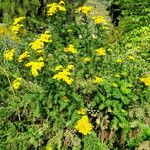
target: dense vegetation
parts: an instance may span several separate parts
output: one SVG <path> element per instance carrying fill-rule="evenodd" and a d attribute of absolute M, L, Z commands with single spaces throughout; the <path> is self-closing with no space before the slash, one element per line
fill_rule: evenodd
<path fill-rule="evenodd" d="M 23 0 L 21 1 L 3 0 L 0 6 L 0 15 L 2 16 L 0 28 L 0 128 L 0 150 L 57 150 L 67 150 L 71 149 L 76 150 L 130 150 L 135 149 L 140 150 L 144 149 L 149 150 L 150 141 L 150 74 L 149 70 L 150 28 L 150 4 L 148 0 L 113 0 L 111 5 L 108 9 L 113 22 L 109 21 L 109 16 L 95 16 L 95 11 L 94 6 L 87 6 L 86 1 L 79 1 L 69 0 L 63 1 L 41 0 Z"/>

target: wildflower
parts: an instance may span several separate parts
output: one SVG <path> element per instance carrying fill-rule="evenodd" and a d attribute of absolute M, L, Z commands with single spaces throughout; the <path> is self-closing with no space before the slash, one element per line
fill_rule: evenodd
<path fill-rule="evenodd" d="M 86 114 L 86 109 L 84 108 L 80 108 L 77 112 L 77 114 L 84 115 Z"/>
<path fill-rule="evenodd" d="M 47 43 L 51 43 L 52 41 L 51 37 L 52 39 L 52 35 L 48 33 L 50 32 L 46 31 L 45 33 L 41 34 L 39 40 L 40 38 L 40 41 Z"/>
<path fill-rule="evenodd" d="M 29 57 L 30 56 L 28 51 L 26 51 L 20 55 L 18 59 L 19 62 L 22 62 L 24 59 Z"/>
<path fill-rule="evenodd" d="M 103 78 L 97 77 L 96 76 L 94 80 L 93 78 L 93 83 L 98 83 L 99 84 L 103 82 L 104 81 Z"/>
<path fill-rule="evenodd" d="M 106 23 L 106 21 L 104 17 L 105 16 L 95 16 L 91 19 L 93 19 L 97 25 L 98 24 Z"/>
<path fill-rule="evenodd" d="M 75 47 L 73 47 L 75 46 L 71 44 L 66 48 L 65 47 L 64 52 L 69 52 L 73 54 L 77 54 L 77 51 Z"/>
<path fill-rule="evenodd" d="M 57 66 L 53 69 L 57 71 L 63 69 L 63 66 L 61 65 Z"/>
<path fill-rule="evenodd" d="M 13 24 L 13 25 L 17 25 L 19 23 L 26 18 L 24 17 L 17 17 L 19 18 L 15 18 Z"/>
<path fill-rule="evenodd" d="M 69 65 L 68 64 L 67 69 L 72 70 L 74 67 L 74 65 Z"/>
<path fill-rule="evenodd" d="M 29 47 L 30 45 L 32 49 L 38 53 L 42 53 L 44 51 L 42 50 L 44 46 L 44 43 L 51 43 L 52 41 L 51 37 L 52 39 L 52 35 L 48 33 L 50 32 L 46 31 L 46 32 L 40 35 L 39 38 L 29 44 Z"/>
<path fill-rule="evenodd" d="M 20 88 L 21 84 L 22 78 L 16 78 L 12 83 L 12 87 L 16 90 L 18 90 Z"/>
<path fill-rule="evenodd" d="M 150 75 L 148 75 L 148 76 L 140 78 L 140 82 L 142 82 L 146 85 L 144 86 L 150 86 Z"/>
<path fill-rule="evenodd" d="M 60 72 L 59 72 L 53 76 L 53 79 L 62 80 L 66 82 L 66 83 L 70 85 L 71 84 L 73 84 L 71 83 L 75 80 L 70 77 L 71 75 L 71 74 L 70 70 L 73 69 L 74 66 L 72 65 L 68 65 L 66 69 L 64 69 Z"/>
<path fill-rule="evenodd" d="M 94 7 L 88 6 L 82 6 L 78 8 L 77 11 L 82 13 L 83 14 L 87 16 L 89 15 L 93 8 Z"/>
<path fill-rule="evenodd" d="M 115 83 L 112 83 L 112 86 L 116 88 L 117 87 L 119 86 Z"/>
<path fill-rule="evenodd" d="M 18 34 L 21 30 L 24 25 L 20 24 L 15 24 L 17 25 L 14 25 L 10 27 L 10 31 L 14 34 Z"/>
<path fill-rule="evenodd" d="M 4 54 L 4 58 L 7 60 L 13 60 L 14 52 L 15 54 L 16 49 L 14 48 L 15 49 L 7 50 L 6 50 Z"/>
<path fill-rule="evenodd" d="M 84 64 L 85 63 L 91 61 L 91 58 L 90 57 L 86 57 L 84 58 L 83 59 Z"/>
<path fill-rule="evenodd" d="M 106 50 L 104 48 L 100 48 L 96 50 L 95 51 L 97 56 L 102 56 L 106 55 Z"/>
<path fill-rule="evenodd" d="M 38 62 L 34 61 L 32 61 L 28 62 L 26 65 L 25 63 L 25 67 L 31 67 L 31 71 L 32 75 L 36 77 L 38 75 L 38 71 L 40 71 L 44 66 L 44 62 L 42 61 L 36 61 Z"/>
<path fill-rule="evenodd" d="M 59 3 L 52 3 L 47 5 L 48 9 L 47 14 L 47 16 L 52 16 L 58 12 L 60 11 L 65 12 L 66 11 L 66 7 L 65 9 L 64 4 L 65 4 L 64 1 L 60 1 Z"/>
<path fill-rule="evenodd" d="M 39 39 L 35 40 L 35 41 L 30 43 L 29 46 L 31 46 L 32 49 L 36 51 L 39 50 L 40 50 L 44 47 L 44 43 Z"/>
<path fill-rule="evenodd" d="M 78 131 L 78 132 L 83 134 L 84 135 L 90 134 L 90 132 L 91 132 L 93 127 L 92 126 L 92 125 L 89 121 L 88 117 L 85 115 L 83 116 L 82 116 L 80 120 L 77 121 L 77 123 L 75 127 Z"/>

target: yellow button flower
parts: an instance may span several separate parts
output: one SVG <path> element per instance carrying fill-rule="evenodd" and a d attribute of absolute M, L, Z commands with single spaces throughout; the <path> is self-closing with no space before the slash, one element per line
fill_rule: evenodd
<path fill-rule="evenodd" d="M 140 78 L 140 82 L 142 82 L 146 85 L 144 86 L 150 86 L 150 75 L 148 75 L 148 76 Z"/>
<path fill-rule="evenodd" d="M 60 11 L 65 12 L 66 10 L 65 6 L 63 5 L 65 5 L 64 1 L 60 1 L 59 3 L 52 3 L 47 5 L 48 9 L 47 14 L 47 16 L 52 16 L 58 12 Z"/>
<path fill-rule="evenodd" d="M 24 17 L 17 17 L 19 18 L 15 18 L 13 24 L 14 25 L 15 25 L 19 23 L 26 18 Z"/>
<path fill-rule="evenodd" d="M 38 71 L 40 71 L 44 66 L 45 65 L 43 61 L 36 61 L 38 62 L 34 61 L 30 61 L 32 62 L 28 62 L 26 65 L 25 63 L 25 67 L 31 67 L 31 71 L 32 75 L 36 77 L 37 75 L 38 77 Z"/>
<path fill-rule="evenodd" d="M 77 54 L 77 50 L 74 45 L 70 44 L 67 48 L 64 48 L 64 52 L 68 52 L 73 54 Z"/>
<path fill-rule="evenodd" d="M 22 62 L 24 59 L 29 57 L 30 56 L 28 51 L 26 51 L 20 55 L 18 59 L 19 62 Z"/>
<path fill-rule="evenodd" d="M 21 84 L 22 78 L 16 78 L 12 83 L 12 85 L 13 89 L 18 90 L 20 88 Z"/>
<path fill-rule="evenodd" d="M 95 83 L 99 84 L 103 82 L 104 81 L 103 78 L 97 77 L 96 76 L 94 80 L 93 78 L 93 83 Z"/>
<path fill-rule="evenodd" d="M 92 19 L 94 20 L 96 24 L 106 23 L 106 21 L 104 17 L 105 16 L 94 16 Z"/>
<path fill-rule="evenodd" d="M 15 49 L 7 50 L 4 52 L 4 58 L 7 60 L 13 60 L 14 52 L 15 54 L 16 49 L 14 48 Z"/>
<path fill-rule="evenodd" d="M 71 70 L 75 67 L 73 65 L 69 65 L 65 68 L 67 69 L 64 69 L 53 76 L 53 79 L 62 80 L 66 82 L 66 83 L 70 85 L 71 84 L 73 84 L 71 83 L 75 80 L 70 77 L 71 75 L 70 69 Z M 55 69 L 59 69 L 63 67 L 61 66 L 58 67 L 58 68 Z"/>
<path fill-rule="evenodd" d="M 83 14 L 87 16 L 89 16 L 90 12 L 92 11 L 93 7 L 89 6 L 82 6 L 78 8 L 77 11 L 82 13 Z"/>
<path fill-rule="evenodd" d="M 91 132 L 93 127 L 92 126 L 92 125 L 89 121 L 88 117 L 85 115 L 86 116 L 82 116 L 80 120 L 78 120 L 75 127 L 78 131 L 78 132 L 83 134 L 84 135 L 90 134 L 90 132 Z"/>
<path fill-rule="evenodd" d="M 102 56 L 106 55 L 106 50 L 104 48 L 100 48 L 96 50 L 95 51 L 97 56 Z"/>

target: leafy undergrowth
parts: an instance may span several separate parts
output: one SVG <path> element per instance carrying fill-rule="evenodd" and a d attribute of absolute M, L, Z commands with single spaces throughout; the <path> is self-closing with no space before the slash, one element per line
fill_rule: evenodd
<path fill-rule="evenodd" d="M 77 8 L 73 5 L 62 1 L 46 5 L 47 17 L 44 23 L 46 27 L 42 33 L 38 34 L 28 31 L 26 25 L 27 17 L 19 17 L 14 19 L 12 23 L 5 26 L 0 26 L 0 44 L 1 48 L 0 55 L 0 134 L 0 149 L 5 150 L 10 149 L 29 150 L 33 149 L 46 150 L 58 149 L 59 150 L 67 150 L 71 149 L 76 150 L 82 149 L 87 150 L 128 150 L 142 147 L 142 144 L 150 139 L 150 105 L 149 101 L 150 93 L 150 77 L 148 61 L 149 57 L 150 27 L 145 24 L 133 29 L 129 28 L 130 19 L 124 14 L 117 29 L 112 27 L 105 17 L 101 16 L 91 16 L 94 10 L 91 6 L 85 6 Z"/>

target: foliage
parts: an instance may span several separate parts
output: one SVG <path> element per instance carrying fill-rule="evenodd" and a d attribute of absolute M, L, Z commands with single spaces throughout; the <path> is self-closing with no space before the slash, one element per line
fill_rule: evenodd
<path fill-rule="evenodd" d="M 130 149 L 134 149 L 144 142 L 150 139 L 149 122 L 150 112 L 149 108 L 150 87 L 149 89 L 150 75 L 148 65 L 149 54 L 150 28 L 148 24 L 144 24 L 144 18 L 140 21 L 139 25 L 133 24 L 134 16 L 127 16 L 131 11 L 127 5 L 128 1 L 124 1 L 122 8 L 122 17 L 117 28 L 112 27 L 108 19 L 103 16 L 95 16 L 89 15 L 94 11 L 94 7 L 84 5 L 82 8 L 81 1 L 75 5 L 68 2 L 60 1 L 44 8 L 46 21 L 41 20 L 40 25 L 44 24 L 43 31 L 39 33 L 31 32 L 30 26 L 27 27 L 28 14 L 24 13 L 22 17 L 18 17 L 10 24 L 4 26 L 0 26 L 0 91 L 0 149 L 25 150 L 31 149 L 48 150 L 55 149 L 62 150 L 71 149 L 76 150 L 83 149 L 87 150 Z M 141 15 L 137 10 L 137 16 Z M 35 13 L 39 13 L 34 8 Z M 11 2 L 18 3 L 21 1 Z"/>

